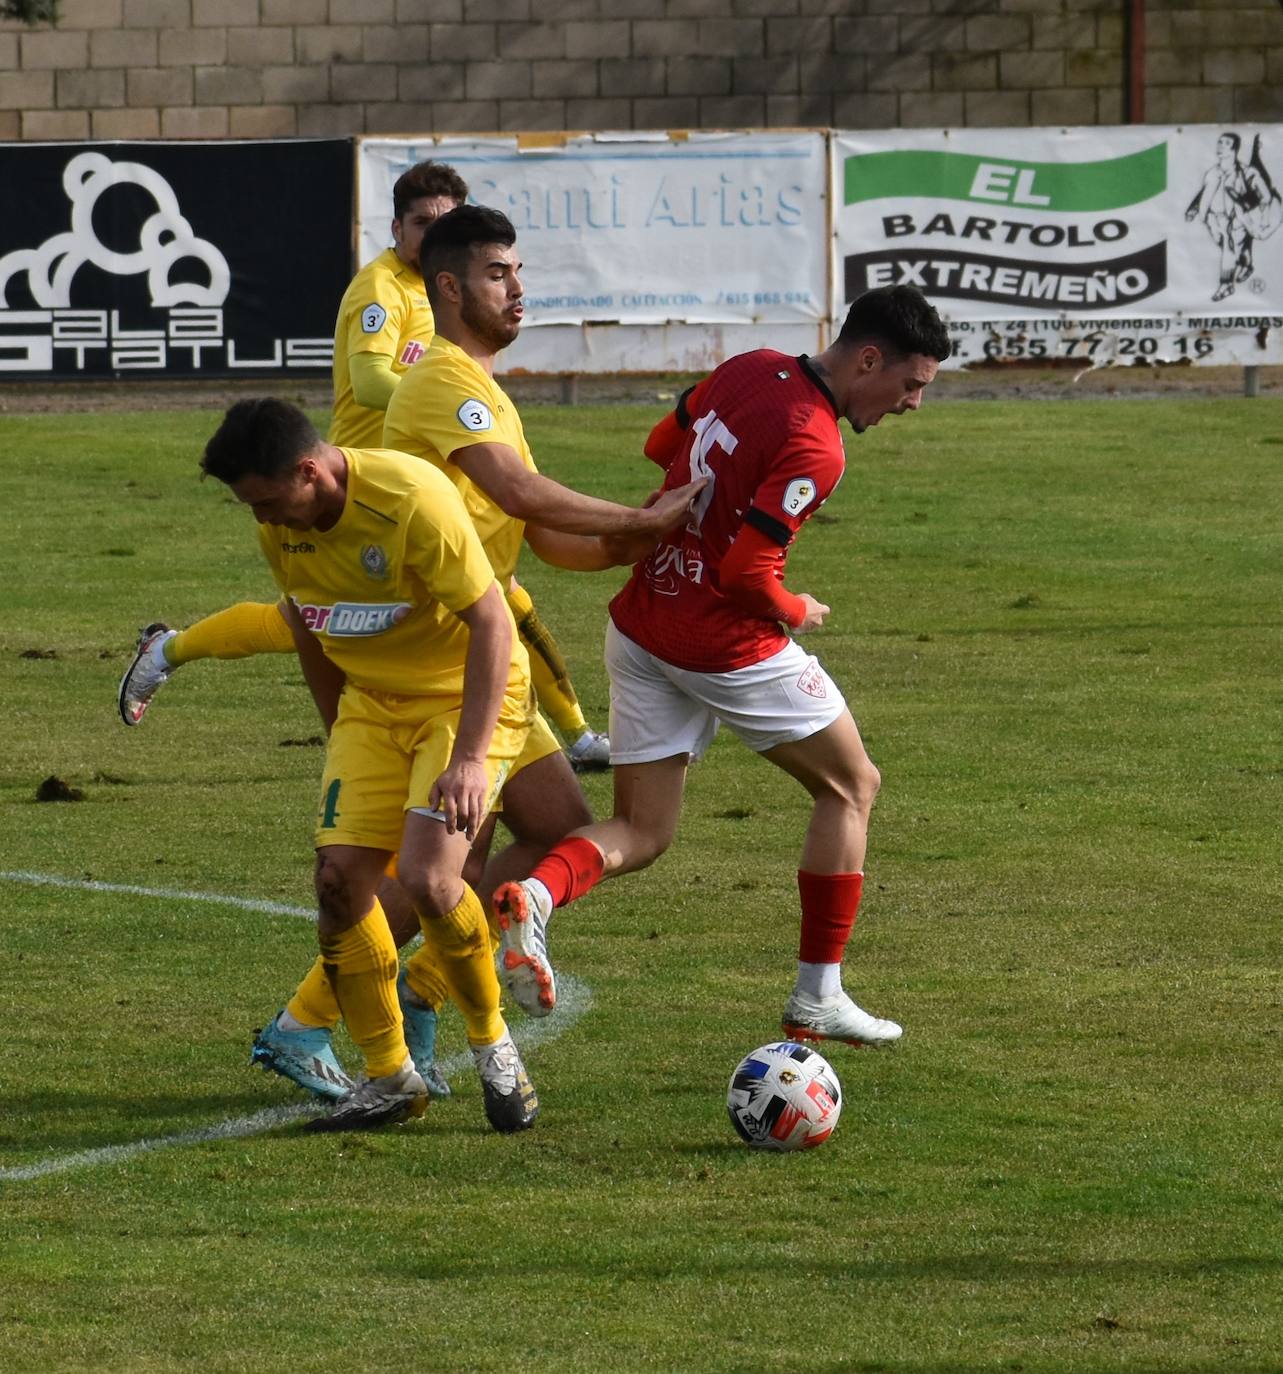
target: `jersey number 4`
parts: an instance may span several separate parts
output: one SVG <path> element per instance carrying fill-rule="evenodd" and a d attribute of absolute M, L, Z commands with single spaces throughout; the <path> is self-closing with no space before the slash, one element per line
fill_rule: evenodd
<path fill-rule="evenodd" d="M 738 446 L 738 439 L 717 416 L 715 411 L 710 411 L 694 420 L 692 427 L 697 435 L 689 457 L 691 479 L 707 478 L 707 484 L 697 499 L 688 527 L 695 532 L 699 531 L 714 494 L 716 475 L 709 463 L 709 453 L 715 445 L 730 457 Z"/>

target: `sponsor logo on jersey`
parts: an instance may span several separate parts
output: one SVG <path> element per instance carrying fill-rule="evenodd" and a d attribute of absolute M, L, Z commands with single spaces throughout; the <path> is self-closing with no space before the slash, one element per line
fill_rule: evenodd
<path fill-rule="evenodd" d="M 287 541 L 282 541 L 281 546 L 282 551 L 288 554 L 310 554 L 316 552 L 316 546 L 309 542 L 291 543 Z"/>
<path fill-rule="evenodd" d="M 456 415 L 460 423 L 467 429 L 473 432 L 482 432 L 491 429 L 494 422 L 490 409 L 478 399 L 468 399 L 458 408 Z"/>
<path fill-rule="evenodd" d="M 305 626 L 313 632 L 326 634 L 332 637 L 366 637 L 384 633 L 405 619 L 414 607 L 408 603 L 336 603 L 333 607 L 296 603 L 296 607 Z"/>
<path fill-rule="evenodd" d="M 388 571 L 388 562 L 385 550 L 377 544 L 364 545 L 361 550 L 360 557 L 361 563 L 367 575 L 374 579 L 381 579 L 386 578 Z"/>
<path fill-rule="evenodd" d="M 782 500 L 782 507 L 788 515 L 797 516 L 815 499 L 817 492 L 816 484 L 809 478 L 797 478 L 788 484 Z"/>
<path fill-rule="evenodd" d="M 405 346 L 401 353 L 399 361 L 406 366 L 412 365 L 420 360 L 426 351 L 423 345 L 417 341 L 410 340 Z"/>
<path fill-rule="evenodd" d="M 823 671 L 813 659 L 798 678 L 797 683 L 799 690 L 814 698 L 821 699 L 827 699 L 827 688 Z"/>
<path fill-rule="evenodd" d="M 360 318 L 362 331 L 368 334 L 373 334 L 380 331 L 387 319 L 387 313 L 384 307 L 376 303 L 371 303 L 362 310 Z"/>

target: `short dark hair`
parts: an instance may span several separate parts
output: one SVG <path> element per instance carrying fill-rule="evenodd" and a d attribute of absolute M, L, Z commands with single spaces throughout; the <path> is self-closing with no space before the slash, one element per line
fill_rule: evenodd
<path fill-rule="evenodd" d="M 838 343 L 847 346 L 875 345 L 890 357 L 927 356 L 942 362 L 950 356 L 952 349 L 948 333 L 937 312 L 922 292 L 913 286 L 900 285 L 873 289 L 858 297 L 851 305 L 838 337 Z"/>
<path fill-rule="evenodd" d="M 473 249 L 479 245 L 499 245 L 508 249 L 516 243 L 516 231 L 509 218 L 497 209 L 477 205 L 463 205 L 441 217 L 425 231 L 420 248 L 420 265 L 430 302 L 436 302 L 435 276 L 443 270 L 461 278 L 466 274 Z"/>
<path fill-rule="evenodd" d="M 1236 154 L 1240 151 L 1242 143 L 1241 136 L 1235 132 L 1229 131 L 1225 131 L 1219 137 L 1230 141 Z"/>
<path fill-rule="evenodd" d="M 231 485 L 249 476 L 278 479 L 286 475 L 301 458 L 317 449 L 321 443 L 320 435 L 303 411 L 291 403 L 273 398 L 256 398 L 239 401 L 228 409 L 220 426 L 207 443 L 201 465 L 203 472 Z"/>
<path fill-rule="evenodd" d="M 454 168 L 444 163 L 427 160 L 412 166 L 398 178 L 393 187 L 394 219 L 400 220 L 415 200 L 425 197 L 435 198 L 444 197 L 452 199 L 461 205 L 466 201 L 469 191 L 466 183 Z"/>

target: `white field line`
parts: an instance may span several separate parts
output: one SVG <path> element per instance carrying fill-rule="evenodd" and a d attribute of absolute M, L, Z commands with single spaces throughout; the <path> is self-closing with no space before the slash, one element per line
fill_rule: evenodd
<path fill-rule="evenodd" d="M 318 1112 L 318 1103 L 296 1103 L 268 1109 L 194 1130 L 47 1158 L 32 1164 L 0 1168 L 0 1182 L 21 1182 L 80 1168 L 121 1162 L 145 1153 L 178 1146 L 250 1136 L 272 1130 Z M 304 908 L 221 895 L 106 883 L 28 872 L 0 872 L 0 881 L 146 896 L 172 900 L 201 901 L 272 914 L 284 914 L 315 920 L 314 911 Z M 557 1010 L 550 1019 L 524 1020 L 513 1028 L 513 1038 L 524 1051 L 556 1039 L 578 1021 L 593 1005 L 589 986 L 566 974 L 558 975 Z M 439 1061 L 438 1067 L 448 1079 L 472 1065 L 471 1054 L 465 1051 Z"/>

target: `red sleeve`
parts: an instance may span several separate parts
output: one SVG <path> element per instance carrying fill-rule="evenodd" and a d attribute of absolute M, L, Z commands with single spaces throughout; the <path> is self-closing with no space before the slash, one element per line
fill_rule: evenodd
<path fill-rule="evenodd" d="M 806 610 L 804 599 L 786 590 L 779 576 L 782 550 L 780 544 L 770 536 L 749 524 L 744 524 L 719 565 L 719 584 L 721 591 L 747 613 L 764 619 L 781 621 L 793 627 L 802 624 Z"/>
<path fill-rule="evenodd" d="M 787 545 L 806 520 L 820 508 L 841 480 L 845 465 L 845 455 L 841 438 L 832 419 L 823 415 L 818 409 L 810 421 L 792 436 L 773 461 L 769 471 L 754 492 L 750 508 L 745 514 L 746 521 L 773 538 L 780 547 Z"/>
<path fill-rule="evenodd" d="M 703 383 L 688 388 L 679 396 L 675 409 L 662 419 L 652 430 L 644 446 L 645 455 L 666 471 L 681 451 L 689 428 L 691 415 L 691 403 L 696 400 L 696 394 Z"/>

